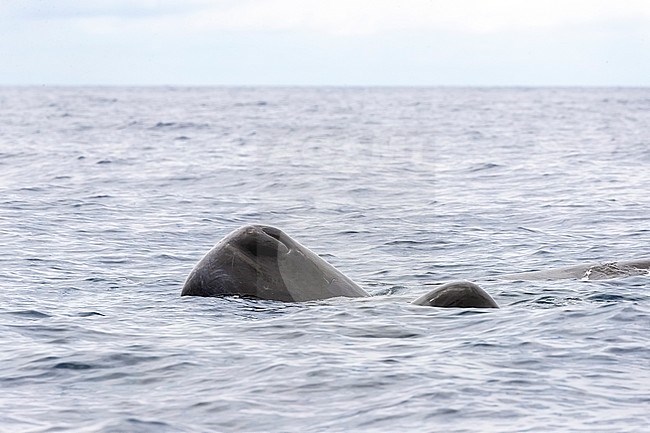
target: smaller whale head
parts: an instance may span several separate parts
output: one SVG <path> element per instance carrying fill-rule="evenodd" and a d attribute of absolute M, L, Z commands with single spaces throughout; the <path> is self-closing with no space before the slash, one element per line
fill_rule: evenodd
<path fill-rule="evenodd" d="M 477 285 L 473 283 L 465 281 L 457 281 L 444 284 L 431 291 L 412 302 L 412 304 L 425 306 L 444 307 L 467 308 L 499 308 L 497 304 L 487 292 Z"/>

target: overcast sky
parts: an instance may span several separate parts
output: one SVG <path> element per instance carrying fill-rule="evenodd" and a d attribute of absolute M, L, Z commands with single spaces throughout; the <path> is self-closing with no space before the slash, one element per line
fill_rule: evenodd
<path fill-rule="evenodd" d="M 208 85 L 592 85 L 650 86 L 650 0 L 221 0 L 0 0 L 0 84 Z"/>

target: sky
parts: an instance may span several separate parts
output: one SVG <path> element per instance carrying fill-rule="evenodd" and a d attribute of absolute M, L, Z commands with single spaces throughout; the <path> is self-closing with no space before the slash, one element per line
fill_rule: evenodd
<path fill-rule="evenodd" d="M 344 86 L 650 86 L 650 0 L 246 0 L 0 0 L 0 85 L 321 85 Z"/>

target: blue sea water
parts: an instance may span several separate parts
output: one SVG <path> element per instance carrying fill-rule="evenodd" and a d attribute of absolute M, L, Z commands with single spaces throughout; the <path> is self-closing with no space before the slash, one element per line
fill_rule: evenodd
<path fill-rule="evenodd" d="M 0 96 L 0 432 L 643 432 L 650 424 L 650 275 L 606 280 L 510 281 L 499 277 L 508 273 L 650 257 L 650 88 L 101 88 L 3 87 Z M 332 299 L 306 303 L 179 297 L 183 281 L 195 263 L 224 235 L 247 222 L 275 225 L 326 259 L 375 296 L 361 299 Z M 443 281 L 472 280 L 487 290 L 502 307 L 497 311 L 413 307 L 409 302 Z"/>

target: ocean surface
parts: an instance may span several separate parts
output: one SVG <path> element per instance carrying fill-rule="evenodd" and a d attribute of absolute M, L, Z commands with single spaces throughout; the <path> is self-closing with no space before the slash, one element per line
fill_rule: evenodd
<path fill-rule="evenodd" d="M 604 280 L 511 281 L 500 277 L 508 273 L 650 257 L 650 88 L 98 88 L 0 87 L 0 432 L 642 432 L 650 430 L 650 275 Z M 248 222 L 274 225 L 317 253 L 371 293 L 370 298 L 291 303 L 224 298 L 179 297 L 183 282 L 195 263 L 223 236 Z M 480 284 L 502 307 L 498 310 L 443 309 L 413 306 L 408 303 L 440 283 L 464 279 Z"/>

